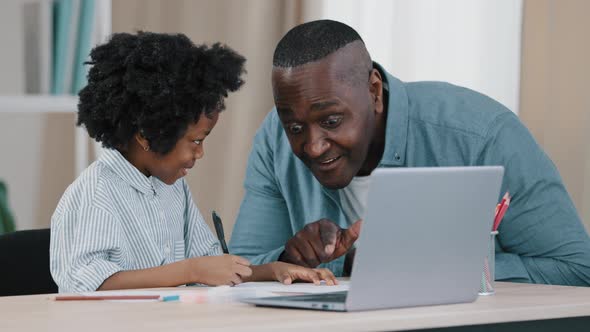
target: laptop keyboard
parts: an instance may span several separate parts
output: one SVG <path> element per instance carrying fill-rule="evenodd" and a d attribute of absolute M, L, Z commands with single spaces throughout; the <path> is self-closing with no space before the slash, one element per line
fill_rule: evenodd
<path fill-rule="evenodd" d="M 347 294 L 347 291 L 343 291 L 341 292 L 324 293 L 318 294 L 301 295 L 293 296 L 289 296 L 287 300 L 291 301 L 318 302 L 339 303 L 345 303 Z"/>

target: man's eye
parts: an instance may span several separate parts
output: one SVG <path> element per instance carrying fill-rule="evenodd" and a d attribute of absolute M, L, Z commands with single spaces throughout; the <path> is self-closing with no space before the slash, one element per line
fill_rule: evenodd
<path fill-rule="evenodd" d="M 195 140 L 193 142 L 198 145 L 201 145 L 203 140 L 199 139 Z"/>
<path fill-rule="evenodd" d="M 302 132 L 303 128 L 303 126 L 299 124 L 291 124 L 287 126 L 288 130 L 290 134 L 298 134 Z"/>
<path fill-rule="evenodd" d="M 341 122 L 342 121 L 342 117 L 338 116 L 334 116 L 328 118 L 321 123 L 323 127 L 330 128 L 334 128 L 338 126 Z"/>

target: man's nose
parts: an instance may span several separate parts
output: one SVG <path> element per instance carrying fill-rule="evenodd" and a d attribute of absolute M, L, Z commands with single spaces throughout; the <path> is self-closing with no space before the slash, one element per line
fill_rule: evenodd
<path fill-rule="evenodd" d="M 311 133 L 308 138 L 307 142 L 304 147 L 304 151 L 309 157 L 313 159 L 321 157 L 330 147 L 330 143 L 327 141 L 325 136 L 319 133 Z"/>

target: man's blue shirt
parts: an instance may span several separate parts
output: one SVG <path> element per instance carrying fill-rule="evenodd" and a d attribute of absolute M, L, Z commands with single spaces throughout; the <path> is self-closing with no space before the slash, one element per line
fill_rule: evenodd
<path fill-rule="evenodd" d="M 505 174 L 500 195 L 508 190 L 512 196 L 511 204 L 500 226 L 496 246 L 496 280 L 573 285 L 590 285 L 590 241 L 556 168 L 515 114 L 489 97 L 468 89 L 441 82 L 425 82 L 403 83 L 378 67 L 383 74 L 388 93 L 386 140 L 384 153 L 378 167 L 409 167 L 487 165 L 504 165 Z M 230 243 L 230 253 L 249 258 L 255 265 L 277 260 L 287 241 L 307 224 L 323 218 L 330 219 L 345 229 L 355 220 L 346 220 L 340 202 L 338 190 L 324 188 L 305 165 L 294 155 L 275 109 L 266 118 L 255 137 L 246 172 L 245 193 Z M 344 257 L 321 266 L 329 268 L 337 275 L 341 275 Z M 387 264 L 387 253 L 383 253 L 383 264 Z M 390 222 L 396 222 L 394 213 Z"/>

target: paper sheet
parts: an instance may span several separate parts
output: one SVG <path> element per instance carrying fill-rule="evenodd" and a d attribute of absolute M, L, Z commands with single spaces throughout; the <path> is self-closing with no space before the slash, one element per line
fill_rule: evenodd
<path fill-rule="evenodd" d="M 323 293 L 345 291 L 349 290 L 349 281 L 339 281 L 339 285 L 327 286 L 323 281 L 321 285 L 316 285 L 309 283 L 298 283 L 287 285 L 277 282 L 249 282 L 238 285 L 232 288 L 239 289 L 253 289 L 275 293 L 282 293 L 281 296 L 285 293 L 303 293 L 308 294 Z"/>
<path fill-rule="evenodd" d="M 328 286 L 323 283 L 320 285 L 316 285 L 308 283 L 297 283 L 289 285 L 285 285 L 278 282 L 248 282 L 232 287 L 226 286 L 212 287 L 194 286 L 180 287 L 172 289 L 160 290 L 156 289 L 150 290 L 129 290 L 88 292 L 80 294 L 89 296 L 106 295 L 158 295 L 162 297 L 179 295 L 181 298 L 181 302 L 204 303 L 223 303 L 238 302 L 240 299 L 292 295 L 322 293 L 345 291 L 350 287 L 348 281 L 340 281 L 338 285 Z M 159 300 L 111 300 L 119 302 L 154 302 Z"/>

